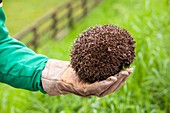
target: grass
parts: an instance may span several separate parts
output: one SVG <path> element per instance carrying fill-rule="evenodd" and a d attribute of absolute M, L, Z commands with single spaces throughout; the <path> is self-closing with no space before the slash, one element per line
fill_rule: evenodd
<path fill-rule="evenodd" d="M 83 112 L 96 113 L 100 112 L 109 113 L 111 112 L 116 113 L 170 113 L 170 87 L 170 78 L 169 74 L 170 64 L 170 60 L 169 56 L 170 54 L 169 45 L 170 41 L 169 37 L 170 25 L 169 27 L 170 21 L 169 15 L 170 11 L 170 0 L 164 0 L 160 1 L 156 0 L 141 0 L 143 1 L 132 0 L 126 1 L 128 0 L 108 0 L 104 1 L 96 8 L 85 18 L 82 21 L 78 22 L 68 35 L 63 39 L 57 42 L 54 40 L 50 40 L 41 48 L 39 48 L 38 52 L 47 55 L 51 58 L 66 60 L 70 59 L 69 55 L 72 43 L 75 39 L 81 32 L 89 27 L 94 26 L 100 24 L 114 24 L 122 27 L 128 30 L 134 37 L 136 41 L 136 59 L 132 65 L 135 69 L 133 74 L 129 78 L 126 84 L 117 92 L 102 98 L 92 97 L 87 98 L 83 98 L 73 95 L 69 95 L 53 97 L 49 97 L 48 95 L 44 95 L 38 92 L 33 93 L 28 91 L 17 89 L 12 88 L 6 85 L 1 84 L 0 91 L 0 113 L 59 113 L 85 113 Z"/>

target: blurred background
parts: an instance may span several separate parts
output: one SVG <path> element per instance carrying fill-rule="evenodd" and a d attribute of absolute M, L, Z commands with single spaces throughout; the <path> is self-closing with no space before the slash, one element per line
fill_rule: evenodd
<path fill-rule="evenodd" d="M 96 25 L 113 24 L 119 26 L 128 30 L 135 39 L 136 43 L 136 57 L 131 67 L 135 68 L 134 72 L 129 78 L 124 86 L 118 91 L 102 98 L 94 97 L 83 98 L 73 95 L 64 95 L 55 97 L 51 97 L 38 92 L 32 92 L 13 88 L 7 85 L 0 83 L 0 113 L 88 113 L 144 113 L 170 113 L 170 34 L 170 0 L 101 0 L 97 0 L 94 2 L 89 0 L 81 2 L 78 0 L 73 1 L 68 4 L 69 0 L 56 1 L 58 0 L 49 0 L 45 2 L 41 0 L 30 0 L 26 1 L 22 0 L 5 0 L 3 7 L 7 18 L 6 25 L 10 31 L 10 35 L 19 39 L 20 40 L 38 53 L 47 55 L 48 57 L 63 60 L 70 60 L 70 50 L 74 41 L 80 33 L 88 28 Z M 61 14 L 61 19 L 64 12 L 62 8 L 57 9 L 62 4 L 67 4 L 65 7 L 71 12 L 66 14 L 67 21 L 65 20 L 67 24 L 62 24 L 57 27 L 50 24 L 50 20 L 54 23 L 62 23 L 55 13 L 56 8 Z M 78 10 L 74 10 L 72 5 L 79 2 L 81 4 Z M 49 20 L 46 24 L 41 27 L 41 22 L 45 22 Z M 29 31 L 29 33 L 23 35 L 23 31 Z M 75 19 L 76 15 L 79 15 L 82 14 L 79 18 Z M 48 28 L 49 24 L 51 29 L 45 29 Z M 60 28 L 62 32 L 58 32 Z M 23 36 L 25 38 L 17 38 Z M 88 8 L 89 5 L 92 8 Z M 38 28 L 34 26 L 40 26 Z"/>

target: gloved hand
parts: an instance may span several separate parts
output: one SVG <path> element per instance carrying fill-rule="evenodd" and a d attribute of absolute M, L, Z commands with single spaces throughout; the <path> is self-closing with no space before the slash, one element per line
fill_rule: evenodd
<path fill-rule="evenodd" d="M 64 94 L 73 94 L 85 97 L 94 95 L 95 96 L 101 97 L 107 95 L 116 91 L 124 84 L 126 80 L 133 70 L 132 69 L 132 68 L 121 72 L 114 76 L 112 76 L 103 81 L 97 82 L 90 84 L 81 82 L 75 72 L 71 67 L 69 62 L 57 60 L 49 59 L 42 73 L 42 75 L 41 79 L 43 88 L 46 93 L 52 96 Z"/>

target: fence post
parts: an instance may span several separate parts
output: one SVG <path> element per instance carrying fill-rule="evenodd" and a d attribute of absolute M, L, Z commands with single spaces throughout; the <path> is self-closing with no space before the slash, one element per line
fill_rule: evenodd
<path fill-rule="evenodd" d="M 52 38 L 56 38 L 55 37 L 58 31 L 57 24 L 58 24 L 58 20 L 55 12 L 52 16 L 53 21 L 52 24 L 51 28 L 52 28 L 53 33 L 52 34 Z"/>
<path fill-rule="evenodd" d="M 85 16 L 86 15 L 88 10 L 87 7 L 87 0 L 81 0 L 82 4 L 81 4 L 83 9 L 83 13 L 82 16 Z"/>
<path fill-rule="evenodd" d="M 38 46 L 37 40 L 38 38 L 37 27 L 35 27 L 32 29 L 33 35 L 33 40 L 32 41 L 33 49 L 35 52 Z"/>
<path fill-rule="evenodd" d="M 68 24 L 71 29 L 73 26 L 73 19 L 72 15 L 73 11 L 71 10 L 73 10 L 71 6 L 71 3 L 68 3 L 67 6 L 68 12 L 68 16 L 67 14 L 68 18 Z"/>
<path fill-rule="evenodd" d="M 96 6 L 102 1 L 100 0 L 95 0 L 94 5 L 95 6 Z"/>

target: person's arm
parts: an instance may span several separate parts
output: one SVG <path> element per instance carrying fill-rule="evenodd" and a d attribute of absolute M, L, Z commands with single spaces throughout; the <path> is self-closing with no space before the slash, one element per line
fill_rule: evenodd
<path fill-rule="evenodd" d="M 14 87 L 19 88 L 26 89 L 32 91 L 36 91 L 40 90 L 41 92 L 46 93 L 53 96 L 55 95 L 68 94 L 74 94 L 85 97 L 87 96 L 91 96 L 92 95 L 101 97 L 107 95 L 116 91 L 124 84 L 127 78 L 133 70 L 129 69 L 116 74 L 120 76 L 112 76 L 105 80 L 91 84 L 85 84 L 79 81 L 78 77 L 75 72 L 70 65 L 70 62 L 63 61 L 59 60 L 48 59 L 48 57 L 38 54 L 37 54 L 22 43 L 11 37 L 10 37 L 7 29 L 4 24 L 5 22 L 5 15 L 0 5 L 0 82 L 2 82 L 10 85 Z"/>
<path fill-rule="evenodd" d="M 64 94 L 70 94 L 70 93 L 81 96 L 86 97 L 91 96 L 95 96 L 102 97 L 117 91 L 119 89 L 120 89 L 123 84 L 125 84 L 126 80 L 132 72 L 133 70 L 132 68 L 124 70 L 113 76 L 109 77 L 105 80 L 99 81 L 91 84 L 82 82 L 78 77 L 70 64 L 70 62 L 52 59 L 49 59 L 42 73 L 42 78 L 41 76 L 42 84 L 43 88 L 46 93 L 52 96 L 54 96 Z"/>
<path fill-rule="evenodd" d="M 3 10 L 1 6 L 0 9 L 0 82 L 2 82 L 10 85 L 17 88 L 28 89 L 26 90 L 37 91 L 39 90 L 43 92 L 41 85 L 41 76 L 42 70 L 43 70 L 48 59 L 46 56 L 41 55 L 37 54 L 33 51 L 25 46 L 24 44 L 9 36 L 8 30 L 7 29 L 4 24 L 5 22 L 5 15 Z"/>

